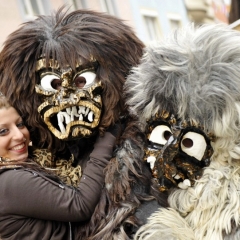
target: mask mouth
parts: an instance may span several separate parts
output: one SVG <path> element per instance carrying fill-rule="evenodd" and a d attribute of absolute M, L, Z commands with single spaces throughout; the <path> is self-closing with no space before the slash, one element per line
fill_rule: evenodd
<path fill-rule="evenodd" d="M 184 169 L 180 169 L 176 172 L 177 173 L 172 175 L 172 180 L 174 181 L 171 181 L 174 187 L 178 186 L 179 188 L 186 189 L 189 187 L 191 187 L 192 183 L 191 185 L 191 180 L 188 178 L 187 173 Z"/>
<path fill-rule="evenodd" d="M 178 152 L 172 159 L 171 161 L 165 161 L 161 157 L 157 159 L 152 170 L 154 178 L 157 179 L 158 184 L 160 191 L 165 191 L 173 187 L 178 187 L 182 189 L 186 189 L 189 187 L 193 186 L 195 181 L 201 178 L 205 167 L 209 165 L 210 160 L 204 159 L 200 161 L 182 152 Z M 152 157 L 154 156 L 149 156 Z"/>
<path fill-rule="evenodd" d="M 95 116 L 94 112 L 88 107 L 82 106 L 74 106 L 70 107 L 63 109 L 56 114 L 52 115 L 50 118 L 50 120 L 53 126 L 59 131 L 63 134 L 67 133 L 66 132 L 67 125 L 71 122 L 84 122 L 80 125 L 90 125 L 94 122 Z"/>
<path fill-rule="evenodd" d="M 92 134 L 92 130 L 96 128 L 99 124 L 101 112 L 101 109 L 96 106 L 90 102 L 86 102 L 82 101 L 81 105 L 67 106 L 61 106 L 63 107 L 55 106 L 48 106 L 46 111 L 43 114 L 43 118 L 48 127 L 53 134 L 60 139 L 67 140 L 72 139 L 70 138 L 88 137 Z"/>
<path fill-rule="evenodd" d="M 174 187 L 178 187 L 182 189 L 186 189 L 189 187 L 191 187 L 191 180 L 186 177 L 185 174 L 180 171 L 175 173 L 170 176 L 168 173 L 164 172 L 164 173 L 161 177 L 157 178 L 156 177 L 158 187 L 161 192 L 167 191 L 168 190 Z"/>

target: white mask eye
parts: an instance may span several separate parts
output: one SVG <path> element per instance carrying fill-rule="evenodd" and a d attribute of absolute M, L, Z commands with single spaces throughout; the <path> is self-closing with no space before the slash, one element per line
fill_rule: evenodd
<path fill-rule="evenodd" d="M 156 126 L 151 133 L 150 137 L 149 138 L 150 141 L 161 145 L 165 145 L 170 137 L 171 137 L 172 133 L 169 127 L 165 125 L 158 125 L 160 126 Z"/>
<path fill-rule="evenodd" d="M 89 71 L 85 72 L 84 72 L 76 76 L 75 80 L 74 78 L 75 86 L 80 89 L 89 87 L 92 83 L 94 83 L 96 76 L 97 75 L 93 72 Z"/>
<path fill-rule="evenodd" d="M 187 132 L 183 137 L 181 141 L 181 147 L 182 151 L 191 156 L 201 161 L 206 149 L 207 145 L 206 141 L 203 135 L 200 134 L 195 132 Z"/>
<path fill-rule="evenodd" d="M 62 81 L 61 81 L 59 77 L 53 74 L 49 74 L 44 76 L 41 78 L 40 86 L 41 85 L 43 89 L 48 91 L 52 91 L 56 92 L 61 86 Z"/>

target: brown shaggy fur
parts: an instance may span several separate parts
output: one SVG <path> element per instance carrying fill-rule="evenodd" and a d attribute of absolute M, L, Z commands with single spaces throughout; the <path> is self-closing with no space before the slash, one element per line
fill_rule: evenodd
<path fill-rule="evenodd" d="M 131 29 L 120 20 L 111 16 L 91 11 L 79 10 L 68 14 L 61 8 L 54 16 L 41 16 L 35 20 L 25 23 L 16 31 L 11 34 L 6 41 L 0 56 L 0 88 L 13 106 L 17 109 L 24 119 L 31 132 L 31 137 L 34 146 L 41 147 L 45 144 L 53 152 L 60 149 L 65 149 L 65 143 L 53 136 L 47 128 L 37 111 L 40 99 L 35 92 L 35 84 L 39 83 L 38 77 L 35 73 L 36 61 L 43 53 L 47 60 L 51 58 L 57 60 L 61 67 L 68 65 L 74 69 L 77 61 L 86 61 L 92 56 L 98 61 L 99 65 L 97 72 L 97 78 L 101 80 L 104 90 L 102 95 L 103 101 L 103 111 L 99 128 L 101 134 L 111 125 L 117 122 L 120 117 L 127 115 L 122 94 L 123 85 L 131 67 L 137 65 L 142 54 L 144 45 L 135 35 Z M 103 191 L 100 202 L 96 209 L 90 222 L 80 226 L 76 235 L 76 239 L 89 239 L 93 240 L 102 239 L 130 239 L 134 233 L 134 228 L 141 224 L 143 210 L 141 208 L 146 203 L 150 203 L 150 209 L 155 196 L 163 207 L 166 203 L 159 194 L 152 191 L 151 174 L 149 167 L 142 160 L 144 149 L 144 136 L 141 132 L 141 127 L 135 124 L 131 124 L 127 128 L 119 144 L 115 157 L 111 161 L 106 171 L 106 187 Z M 77 143 L 71 143 L 71 147 L 84 153 L 85 148 Z M 135 159 L 133 163 L 131 159 Z"/>
<path fill-rule="evenodd" d="M 90 222 L 83 226 L 79 226 L 76 239 L 89 240 L 126 240 L 133 239 L 135 233 L 140 226 L 144 224 L 149 216 L 160 207 L 168 207 L 167 196 L 165 193 L 160 193 L 152 180 L 151 172 L 147 163 L 143 161 L 145 142 L 145 136 L 142 132 L 142 128 L 139 123 L 136 122 L 129 119 L 129 122 L 120 140 L 119 146 L 116 150 L 116 155 L 109 163 L 105 171 L 106 177 L 105 176 L 106 187 L 103 191 L 100 202 L 96 208 Z"/>
<path fill-rule="evenodd" d="M 143 44 L 135 35 L 131 29 L 120 20 L 112 16 L 87 10 L 80 10 L 67 14 L 62 7 L 54 16 L 41 16 L 36 20 L 25 23 L 7 38 L 0 56 L 0 88 L 13 106 L 20 112 L 31 132 L 33 132 L 32 137 L 33 144 L 37 146 L 41 146 L 45 143 L 51 150 L 58 149 L 63 144 L 50 133 L 38 113 L 36 108 L 39 104 L 39 98 L 35 91 L 35 84 L 40 82 L 35 72 L 36 61 L 43 53 L 47 59 L 52 58 L 57 60 L 61 67 L 65 65 L 69 65 L 74 69 L 77 61 L 81 60 L 84 62 L 92 56 L 98 61 L 99 65 L 96 78 L 101 79 L 104 89 L 103 96 L 103 112 L 99 128 L 102 133 L 122 115 L 125 113 L 124 104 L 122 96 L 122 87 L 126 77 L 131 67 L 137 65 L 138 61 L 142 54 Z"/>

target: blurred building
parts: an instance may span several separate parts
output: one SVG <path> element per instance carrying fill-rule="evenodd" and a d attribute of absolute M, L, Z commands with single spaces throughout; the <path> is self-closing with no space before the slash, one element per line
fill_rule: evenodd
<path fill-rule="evenodd" d="M 231 6 L 229 16 L 229 23 L 231 24 L 235 22 L 240 19 L 240 1 L 238 0 L 231 0 Z"/>
<path fill-rule="evenodd" d="M 189 21 L 185 5 L 184 0 L 150 0 L 130 0 L 131 7 L 132 11 L 131 12 L 134 22 L 134 27 L 136 30 L 137 34 L 140 38 L 142 40 L 146 43 L 148 43 L 152 41 L 161 39 L 165 35 L 171 31 L 177 28 L 187 24 Z"/>
<path fill-rule="evenodd" d="M 185 0 L 186 7 L 188 12 L 189 19 L 199 25 L 206 23 L 215 23 L 222 22 L 228 24 L 228 18 L 230 5 L 230 1 L 218 0 Z"/>
<path fill-rule="evenodd" d="M 240 1 L 238 0 L 232 0 L 231 5 L 229 16 L 229 19 L 230 27 L 236 30 L 240 31 Z"/>
<path fill-rule="evenodd" d="M 180 26 L 184 25 L 189 22 L 186 10 L 184 0 L 104 0 L 6 0 L 0 0 L 0 26 L 1 30 L 0 41 L 0 49 L 7 36 L 16 29 L 18 28 L 21 23 L 34 19 L 36 15 L 43 14 L 48 14 L 65 4 L 72 10 L 79 9 L 89 9 L 103 12 L 107 12 L 120 18 L 126 20 L 125 23 L 131 26 L 135 31 L 139 38 L 147 44 L 148 42 L 159 39 L 173 29 Z"/>
<path fill-rule="evenodd" d="M 132 27 L 140 39 L 147 44 L 153 41 L 160 39 L 171 31 L 192 21 L 198 24 L 221 21 L 226 22 L 225 9 L 222 4 L 224 0 L 142 0 L 0 0 L 0 27 L 1 31 L 0 40 L 0 50 L 2 45 L 8 35 L 19 27 L 21 23 L 34 19 L 37 15 L 46 14 L 50 14 L 65 4 L 70 10 L 83 9 L 87 9 L 105 12 L 125 20 L 125 23 Z"/>

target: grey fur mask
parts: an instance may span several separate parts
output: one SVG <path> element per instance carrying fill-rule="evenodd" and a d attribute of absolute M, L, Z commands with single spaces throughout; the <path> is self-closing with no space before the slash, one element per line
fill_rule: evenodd
<path fill-rule="evenodd" d="M 148 121 L 147 129 L 148 143 L 148 148 L 146 149 L 145 160 L 150 163 L 150 167 L 154 177 L 157 182 L 160 191 L 165 191 L 172 187 L 179 187 L 183 189 L 194 185 L 195 180 L 199 179 L 203 173 L 203 168 L 210 164 L 210 158 L 213 154 L 213 150 L 210 143 L 213 138 L 210 134 L 206 134 L 196 122 L 190 121 L 182 121 L 181 119 L 177 119 L 172 115 L 165 112 L 155 116 Z"/>

